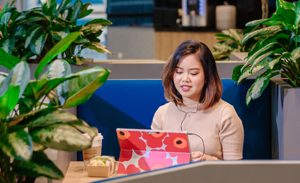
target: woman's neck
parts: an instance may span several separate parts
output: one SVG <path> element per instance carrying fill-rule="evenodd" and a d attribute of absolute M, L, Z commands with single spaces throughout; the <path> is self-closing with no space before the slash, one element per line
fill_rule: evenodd
<path fill-rule="evenodd" d="M 183 99 L 183 104 L 186 106 L 191 106 L 199 104 L 199 101 L 197 101 L 189 99 Z"/>

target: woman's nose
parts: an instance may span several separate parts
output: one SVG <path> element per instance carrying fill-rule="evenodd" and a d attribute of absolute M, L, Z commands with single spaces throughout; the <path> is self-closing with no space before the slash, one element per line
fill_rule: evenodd
<path fill-rule="evenodd" d="M 187 73 L 183 74 L 182 82 L 183 81 L 188 82 L 189 80 L 189 75 L 190 74 Z"/>

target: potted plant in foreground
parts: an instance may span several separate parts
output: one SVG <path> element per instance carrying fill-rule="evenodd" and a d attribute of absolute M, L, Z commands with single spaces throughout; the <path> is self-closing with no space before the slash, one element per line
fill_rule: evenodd
<path fill-rule="evenodd" d="M 249 53 L 246 59 L 246 63 L 235 67 L 233 71 L 232 79 L 241 83 L 243 80 L 259 71 L 263 71 L 264 72 L 257 76 L 255 82 L 248 91 L 246 99 L 248 105 L 250 101 L 259 97 L 268 84 L 270 79 L 275 76 L 281 74 L 288 78 L 288 82 L 294 87 L 300 87 L 300 74 L 299 70 L 300 58 L 300 50 L 299 46 L 300 42 L 300 31 L 299 27 L 300 19 L 300 3 L 298 3 L 296 7 L 294 4 L 281 0 L 276 0 L 277 9 L 271 18 L 252 21 L 246 24 L 247 27 L 252 27 L 261 24 L 266 27 L 247 33 L 243 38 L 242 43 L 254 37 L 258 40 L 253 49 Z"/>
<path fill-rule="evenodd" d="M 85 122 L 79 119 L 74 115 L 61 109 L 69 108 L 80 104 L 88 100 L 95 90 L 101 86 L 106 81 L 110 71 L 100 67 L 87 68 L 71 73 L 70 66 L 67 61 L 60 59 L 52 61 L 58 54 L 68 49 L 69 45 L 80 36 L 80 32 L 75 32 L 69 34 L 51 49 L 41 60 L 34 74 L 36 80 L 30 81 L 30 71 L 27 62 L 19 59 L 0 48 L 0 64 L 10 70 L 9 74 L 4 73 L 0 73 L 0 144 L 0 182 L 5 183 L 15 183 L 17 175 L 35 177 L 44 176 L 53 179 L 63 179 L 63 174 L 45 154 L 44 149 L 49 148 L 67 151 L 77 151 L 91 147 L 91 140 L 83 137 L 82 132 L 88 133 L 93 139 L 98 132 L 97 128 L 91 127 Z M 40 77 L 42 70 L 51 61 L 46 72 Z M 49 98 L 50 102 L 45 104 L 45 98 Z"/>
<path fill-rule="evenodd" d="M 272 112 L 273 134 L 273 142 L 275 143 L 273 149 L 273 157 L 283 159 L 300 159 L 298 146 L 296 145 L 300 140 L 298 133 L 300 126 L 297 121 L 300 117 L 299 113 L 300 99 L 300 93 L 299 89 L 300 83 L 300 31 L 299 27 L 300 19 L 300 2 L 293 4 L 283 0 L 276 0 L 276 11 L 270 18 L 252 21 L 246 24 L 247 27 L 252 27 L 263 24 L 263 28 L 250 32 L 244 36 L 242 43 L 253 37 L 258 40 L 255 46 L 249 53 L 245 64 L 237 66 L 233 69 L 232 79 L 241 83 L 249 76 L 259 72 L 253 84 L 248 90 L 246 98 L 246 104 L 248 105 L 250 101 L 260 97 L 265 88 L 267 87 L 271 78 L 275 76 L 280 75 L 287 79 L 271 79 L 277 83 L 272 83 Z M 277 154 L 280 152 L 286 154 Z M 289 100 L 287 102 L 285 98 Z"/>
<path fill-rule="evenodd" d="M 81 33 L 70 45 L 67 49 L 62 52 L 62 56 L 68 63 L 80 65 L 83 64 L 84 59 L 80 52 L 84 49 L 91 49 L 101 53 L 107 52 L 107 53 L 112 54 L 105 46 L 101 44 L 98 38 L 102 33 L 102 29 L 112 24 L 110 21 L 100 18 L 89 21 L 83 25 L 77 25 L 78 20 L 88 16 L 92 13 L 93 9 L 87 9 L 91 4 L 90 2 L 83 4 L 81 0 L 77 0 L 72 5 L 70 0 L 62 0 L 59 6 L 56 0 L 43 0 L 41 2 L 42 6 L 19 12 L 18 12 L 16 8 L 7 2 L 0 13 L 0 45 L 6 52 L 11 54 L 22 60 L 32 63 L 39 63 L 46 53 L 62 39 L 72 32 L 79 32 Z"/>

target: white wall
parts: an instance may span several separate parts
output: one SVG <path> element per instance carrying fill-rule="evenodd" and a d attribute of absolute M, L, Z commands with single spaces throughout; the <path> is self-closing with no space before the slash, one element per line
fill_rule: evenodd
<path fill-rule="evenodd" d="M 118 27 L 108 26 L 107 39 L 107 48 L 115 54 L 113 56 L 108 54 L 108 59 L 155 59 L 154 45 L 155 47 L 155 34 L 154 28 L 150 27 Z"/>

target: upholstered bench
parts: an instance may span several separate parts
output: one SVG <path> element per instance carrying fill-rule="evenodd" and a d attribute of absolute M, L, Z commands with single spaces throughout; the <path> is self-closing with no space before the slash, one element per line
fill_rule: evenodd
<path fill-rule="evenodd" d="M 149 129 L 152 121 L 153 116 L 158 107 L 166 103 L 161 80 L 108 80 L 105 84 L 97 90 L 87 102 L 78 106 L 78 117 L 86 121 L 91 126 L 96 126 L 104 137 L 102 155 L 111 155 L 118 159 L 120 150 L 116 134 L 116 128 L 140 128 Z M 245 103 L 246 92 L 254 80 L 247 80 L 239 86 L 235 86 L 234 82 L 230 79 L 222 79 L 223 89 L 222 99 L 234 106 L 243 123 L 245 132 L 244 147 L 244 159 L 271 159 L 271 133 L 270 100 L 270 87 L 267 88 L 259 99 L 252 101 L 248 108 Z M 82 160 L 81 152 L 78 152 L 78 160 Z"/>

